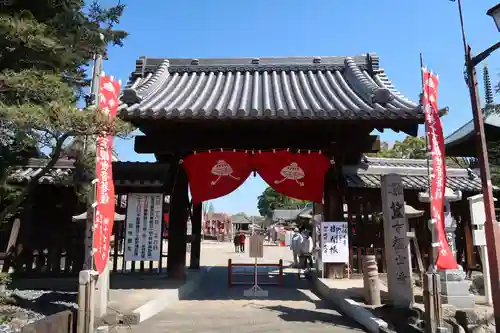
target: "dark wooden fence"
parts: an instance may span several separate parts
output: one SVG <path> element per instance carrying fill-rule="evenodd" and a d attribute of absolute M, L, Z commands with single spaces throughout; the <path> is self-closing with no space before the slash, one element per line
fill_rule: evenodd
<path fill-rule="evenodd" d="M 382 207 L 381 202 L 380 189 L 350 189 L 346 194 L 346 200 L 348 211 L 344 213 L 349 223 L 349 233 L 350 249 L 349 260 L 352 273 L 362 273 L 362 256 L 368 254 L 375 255 L 380 272 L 386 272 L 384 246 L 383 221 L 381 215 Z M 468 271 L 477 269 L 481 266 L 476 254 L 476 250 L 471 243 L 471 239 L 467 239 L 466 235 L 470 236 L 470 230 L 465 231 L 470 219 L 469 214 L 468 203 L 466 199 L 451 204 L 451 212 L 457 222 L 456 241 L 459 264 L 464 264 L 464 269 Z M 422 217 L 409 219 L 410 228 L 414 229 L 417 236 L 423 263 L 425 269 L 430 265 L 429 261 L 432 257 L 431 234 L 428 228 L 429 208 L 428 204 L 419 202 L 418 197 L 418 191 L 405 191 L 405 202 L 417 209 L 426 211 Z M 412 257 L 412 266 L 414 270 L 418 267 L 414 253 Z M 464 192 L 464 199 L 472 194 Z M 412 245 L 412 252 L 415 252 Z"/>
<path fill-rule="evenodd" d="M 76 222 L 72 221 L 72 216 L 78 214 L 84 207 L 79 207 L 73 189 L 46 185 L 41 185 L 32 193 L 23 206 L 23 210 L 18 217 L 20 221 L 19 233 L 8 264 L 14 268 L 16 275 L 24 277 L 47 277 L 76 276 L 83 266 L 85 224 L 81 221 Z M 4 245 L 0 248 L 1 252 L 6 251 L 6 240 L 11 239 L 12 225 L 10 222 L 10 228 L 0 227 L 0 239 Z"/>
<path fill-rule="evenodd" d="M 166 273 L 166 266 L 168 254 L 166 233 L 162 232 L 160 246 L 160 260 L 154 261 L 142 261 L 138 262 L 134 261 L 126 262 L 124 257 L 126 228 L 125 227 L 125 222 L 121 221 L 122 222 L 115 222 L 113 229 L 113 238 L 111 248 L 110 258 L 112 261 L 112 272 L 117 273 L 131 273 L 154 274 Z"/>

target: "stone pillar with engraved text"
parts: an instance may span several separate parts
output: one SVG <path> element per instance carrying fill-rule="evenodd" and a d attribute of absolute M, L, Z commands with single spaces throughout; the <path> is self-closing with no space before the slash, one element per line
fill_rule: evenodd
<path fill-rule="evenodd" d="M 413 294 L 411 274 L 411 259 L 409 238 L 407 234 L 408 230 L 408 223 L 405 214 L 405 205 L 402 180 L 400 175 L 395 174 L 383 175 L 381 180 L 382 188 L 382 199 L 384 222 L 384 238 L 387 273 L 388 287 L 389 296 L 393 305 L 396 307 L 408 308 L 413 301 Z"/>

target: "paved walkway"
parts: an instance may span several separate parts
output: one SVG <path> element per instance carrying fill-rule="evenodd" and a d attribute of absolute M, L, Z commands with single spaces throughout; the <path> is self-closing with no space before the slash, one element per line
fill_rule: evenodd
<path fill-rule="evenodd" d="M 268 291 L 268 298 L 246 298 L 243 291 L 250 286 L 227 288 L 227 259 L 231 257 L 234 262 L 251 262 L 247 254 L 233 254 L 230 246 L 219 246 L 213 247 L 208 244 L 203 249 L 202 258 L 202 264 L 213 263 L 213 267 L 206 275 L 203 282 L 198 291 L 185 300 L 178 302 L 152 318 L 127 331 L 133 333 L 145 332 L 150 333 L 171 332 L 186 333 L 190 332 L 203 333 L 228 332 L 243 333 L 298 332 L 302 333 L 317 332 L 362 332 L 359 326 L 352 321 L 331 309 L 330 305 L 322 301 L 313 293 L 309 289 L 309 282 L 305 280 L 299 280 L 295 274 L 289 271 L 285 278 L 285 287 L 270 286 L 262 288 Z M 286 255 L 291 256 L 286 249 L 274 247 L 266 247 L 264 262 L 278 262 L 278 258 Z M 284 260 L 286 265 L 290 260 Z"/>

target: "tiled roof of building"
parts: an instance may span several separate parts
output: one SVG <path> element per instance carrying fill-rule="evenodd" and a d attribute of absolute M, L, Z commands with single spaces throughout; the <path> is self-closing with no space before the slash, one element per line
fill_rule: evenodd
<path fill-rule="evenodd" d="M 60 159 L 49 171 L 39 179 L 39 184 L 66 184 L 73 181 L 72 174 L 75 168 L 74 164 L 74 160 L 66 159 Z M 43 159 L 30 159 L 25 165 L 15 166 L 8 178 L 8 182 L 13 183 L 20 184 L 28 182 L 34 177 L 38 175 L 47 164 L 49 160 Z"/>
<path fill-rule="evenodd" d="M 239 213 L 230 216 L 230 220 L 232 224 L 251 224 L 252 222 L 250 218 L 245 214 L 243 213 Z"/>
<path fill-rule="evenodd" d="M 348 186 L 354 188 L 381 188 L 380 180 L 382 175 L 393 173 L 401 175 L 405 189 L 414 190 L 426 190 L 428 187 L 428 180 L 427 161 L 416 159 L 404 159 L 382 158 L 366 157 L 361 163 L 355 166 L 347 166 L 343 168 L 344 176 Z M 481 181 L 479 176 L 475 171 L 468 169 L 460 168 L 450 165 L 447 168 L 447 187 L 453 190 L 458 190 L 470 192 L 481 192 Z"/>
<path fill-rule="evenodd" d="M 159 186 L 165 183 L 168 175 L 169 166 L 168 164 L 153 162 L 141 162 L 113 161 L 113 176 L 115 184 L 122 185 L 144 184 L 149 186 L 157 184 Z M 73 181 L 73 174 L 75 167 L 75 160 L 71 159 L 59 159 L 56 164 L 52 169 L 39 179 L 39 183 L 44 184 L 51 184 L 70 185 Z M 31 178 L 36 176 L 45 166 L 49 161 L 45 159 L 30 159 L 27 164 L 15 166 L 7 180 L 11 183 L 15 183 L 19 184 L 28 182 Z"/>
<path fill-rule="evenodd" d="M 423 114 L 418 104 L 409 100 L 396 90 L 380 66 L 376 55 L 363 55 L 351 57 L 334 56 L 330 57 L 296 57 L 217 59 L 188 59 L 140 58 L 136 64 L 136 71 L 132 73 L 130 82 L 123 92 L 119 114 L 124 119 L 262 119 L 334 119 L 345 120 L 400 119 L 423 120 Z"/>
<path fill-rule="evenodd" d="M 393 173 L 402 175 L 404 188 L 411 190 L 424 190 L 428 188 L 427 160 L 365 157 L 360 164 L 353 166 L 347 166 L 343 167 L 344 177 L 348 186 L 352 188 L 380 188 L 380 179 L 382 175 Z M 155 181 L 162 184 L 164 180 L 157 180 L 160 176 L 164 178 L 169 166 L 159 163 L 135 162 L 113 162 L 113 167 L 115 183 L 146 181 Z M 481 192 L 481 179 L 475 170 L 460 168 L 450 163 L 447 167 L 447 186 L 453 190 L 458 190 L 470 192 Z M 73 180 L 74 160 L 60 159 L 48 173 L 40 178 L 39 182 L 43 184 L 70 184 Z M 26 183 L 46 166 L 47 160 L 30 159 L 26 165 L 15 167 L 8 179 L 12 183 Z M 276 209 L 272 219 L 294 219 L 301 210 L 284 210 Z M 227 219 L 225 214 L 215 213 L 213 219 Z"/>
<path fill-rule="evenodd" d="M 283 220 L 288 221 L 295 220 L 300 212 L 301 212 L 301 209 L 295 209 L 291 210 L 283 209 L 275 209 L 273 212 L 273 218 L 272 216 L 273 221 Z"/>
<path fill-rule="evenodd" d="M 444 139 L 446 155 L 459 156 L 463 156 L 472 157 L 477 155 L 474 136 L 474 123 L 471 119 Z M 498 141 L 500 134 L 500 105 L 495 105 L 494 107 L 484 111 L 484 116 L 483 120 L 486 134 L 486 141 Z"/>

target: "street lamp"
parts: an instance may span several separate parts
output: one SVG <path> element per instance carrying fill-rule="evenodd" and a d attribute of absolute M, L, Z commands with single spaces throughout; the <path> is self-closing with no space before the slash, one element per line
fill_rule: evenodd
<path fill-rule="evenodd" d="M 475 67 L 486 58 L 494 51 L 500 48 L 500 41 L 472 58 L 471 54 L 471 49 L 466 40 L 462 11 L 461 0 L 458 0 L 458 5 L 463 43 L 465 54 L 465 61 L 466 73 L 465 77 L 469 90 L 473 116 L 478 158 L 485 210 L 485 228 L 488 257 L 491 279 L 491 287 L 493 302 L 495 322 L 497 328 L 500 327 L 500 267 L 499 263 L 500 257 L 500 229 L 496 220 L 493 194 L 489 163 L 485 136 L 483 114 L 481 107 L 479 98 L 477 77 Z M 489 10 L 487 14 L 493 18 L 500 32 L 500 3 Z"/>
<path fill-rule="evenodd" d="M 491 8 L 487 11 L 487 15 L 491 16 L 493 18 L 499 32 L 500 30 L 500 4 L 497 4 L 497 5 Z"/>

